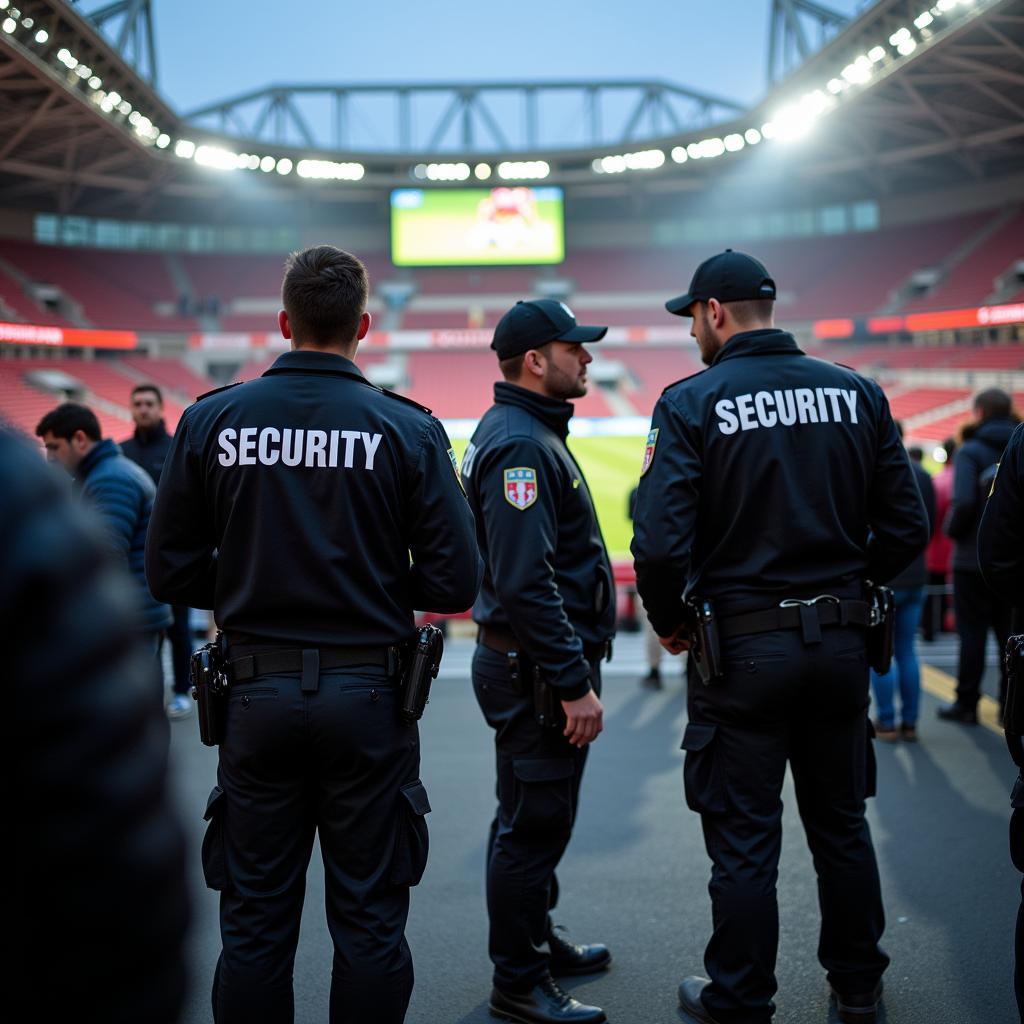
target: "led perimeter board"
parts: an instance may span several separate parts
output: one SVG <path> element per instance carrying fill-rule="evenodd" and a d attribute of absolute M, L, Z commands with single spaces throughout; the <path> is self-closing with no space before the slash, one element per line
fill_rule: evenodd
<path fill-rule="evenodd" d="M 561 263 L 565 259 L 563 193 L 559 187 L 499 186 L 493 188 L 399 189 L 391 192 L 391 254 L 394 265 L 407 267 L 440 266 L 532 265 Z"/>

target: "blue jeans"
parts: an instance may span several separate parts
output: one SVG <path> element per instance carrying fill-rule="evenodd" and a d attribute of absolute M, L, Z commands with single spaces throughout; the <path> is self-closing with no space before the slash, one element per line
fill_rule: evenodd
<path fill-rule="evenodd" d="M 884 676 L 871 671 L 871 679 L 878 723 L 882 728 L 891 729 L 896 727 L 894 696 L 897 684 L 899 688 L 903 726 L 915 726 L 918 716 L 920 685 L 920 669 L 915 647 L 915 639 L 925 598 L 923 587 L 896 588 L 894 592 L 895 618 L 894 657 L 889 671 Z"/>

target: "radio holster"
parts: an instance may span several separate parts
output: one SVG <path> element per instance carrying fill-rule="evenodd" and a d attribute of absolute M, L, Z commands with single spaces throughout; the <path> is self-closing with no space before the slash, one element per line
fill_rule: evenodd
<path fill-rule="evenodd" d="M 437 626 L 426 625 L 417 629 L 415 638 L 404 659 L 405 664 L 401 679 L 401 696 L 400 715 L 407 723 L 414 723 L 420 719 L 429 700 L 431 683 L 437 676 L 444 649 L 444 635 Z"/>
<path fill-rule="evenodd" d="M 724 674 L 724 666 L 721 653 L 721 640 L 717 620 L 712 603 L 708 600 L 690 596 L 685 603 L 688 612 L 687 627 L 690 644 L 690 657 L 696 668 L 700 679 L 706 685 L 710 685 L 720 679 Z"/>
<path fill-rule="evenodd" d="M 225 728 L 229 683 L 227 675 L 227 650 L 226 639 L 222 632 L 218 632 L 215 640 L 202 646 L 191 655 L 189 669 L 192 696 L 197 702 L 197 717 L 201 741 L 205 746 L 216 746 L 222 742 Z"/>
<path fill-rule="evenodd" d="M 867 635 L 867 652 L 869 666 L 881 676 L 889 671 L 894 652 L 895 638 L 895 622 L 893 590 L 888 587 L 868 583 L 868 598 L 870 613 Z"/>

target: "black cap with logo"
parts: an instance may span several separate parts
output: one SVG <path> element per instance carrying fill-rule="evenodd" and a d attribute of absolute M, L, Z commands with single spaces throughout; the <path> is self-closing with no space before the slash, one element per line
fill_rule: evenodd
<path fill-rule="evenodd" d="M 777 296 L 775 283 L 762 263 L 749 255 L 728 249 L 721 253 L 711 257 L 700 264 L 693 276 L 687 293 L 667 301 L 665 306 L 669 313 L 680 316 L 690 316 L 692 303 L 714 298 L 723 303 L 745 300 L 764 299 L 774 300 Z"/>
<path fill-rule="evenodd" d="M 495 329 L 491 347 L 502 361 L 556 340 L 573 343 L 595 343 L 607 334 L 608 327 L 578 325 L 572 310 L 565 303 L 552 299 L 518 301 L 501 319 Z"/>

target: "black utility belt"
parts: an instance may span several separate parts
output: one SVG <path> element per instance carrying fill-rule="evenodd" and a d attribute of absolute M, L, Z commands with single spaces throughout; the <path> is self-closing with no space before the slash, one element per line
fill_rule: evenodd
<path fill-rule="evenodd" d="M 510 652 L 519 652 L 518 656 L 523 662 L 528 662 L 530 658 L 522 652 L 521 645 L 512 631 L 501 627 L 487 626 L 480 626 L 478 632 L 478 643 L 499 654 L 506 655 Z M 583 653 L 586 660 L 592 663 L 611 658 L 612 644 L 609 640 L 599 643 L 583 643 Z"/>
<path fill-rule="evenodd" d="M 781 602 L 778 606 L 754 612 L 722 617 L 719 621 L 719 637 L 725 640 L 740 635 L 774 632 L 779 630 L 802 629 L 808 642 L 814 642 L 816 627 L 833 625 L 867 627 L 872 624 L 871 606 L 866 601 L 841 599 L 829 595 L 810 600 L 791 600 Z"/>
<path fill-rule="evenodd" d="M 307 672 L 314 662 L 316 671 L 348 667 L 367 666 L 383 668 L 389 676 L 396 676 L 400 667 L 400 653 L 397 646 L 355 647 L 271 650 L 264 653 L 255 653 L 228 659 L 228 678 L 231 683 L 240 683 L 259 676 L 293 672 Z"/>

